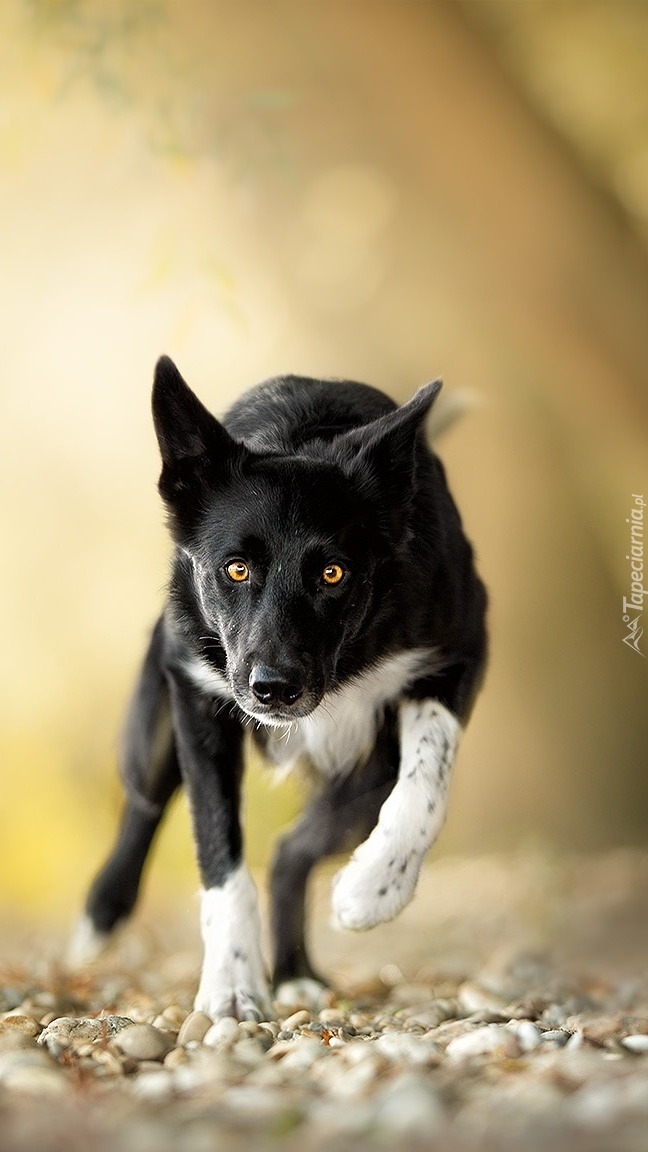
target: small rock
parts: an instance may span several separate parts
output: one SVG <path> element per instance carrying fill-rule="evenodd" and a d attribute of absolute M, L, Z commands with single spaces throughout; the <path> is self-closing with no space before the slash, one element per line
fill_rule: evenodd
<path fill-rule="evenodd" d="M 437 1044 L 441 1049 L 445 1049 L 451 1041 L 460 1036 L 466 1035 L 474 1030 L 474 1025 L 470 1022 L 466 1020 L 451 1020 L 445 1022 L 424 1034 L 423 1039 L 430 1040 Z"/>
<path fill-rule="evenodd" d="M 417 1025 L 426 1029 L 431 1029 L 437 1027 L 443 1022 L 456 1017 L 459 1010 L 458 1000 L 436 1000 L 423 1005 L 403 1009 L 397 1013 L 398 1019 L 407 1021 L 410 1025 Z"/>
<path fill-rule="evenodd" d="M 418 1036 L 407 1033 L 392 1032 L 384 1034 L 370 1044 L 378 1054 L 393 1062 L 406 1062 L 413 1065 L 432 1064 L 438 1061 L 440 1053 L 435 1044 Z"/>
<path fill-rule="evenodd" d="M 279 1023 L 275 1021 L 265 1021 L 259 1023 L 259 1029 L 262 1031 L 267 1033 L 274 1039 L 278 1036 L 280 1029 Z"/>
<path fill-rule="evenodd" d="M 29 1036 L 18 1030 L 10 1029 L 5 1032 L 0 1033 L 0 1054 L 11 1051 L 35 1049 L 39 1051 L 36 1038 Z"/>
<path fill-rule="evenodd" d="M 48 1054 L 35 1044 L 28 1048 L 24 1047 L 6 1050 L 0 1053 L 0 1083 L 9 1090 L 22 1091 L 36 1094 L 59 1095 L 66 1091 L 68 1087 L 67 1079 Z"/>
<path fill-rule="evenodd" d="M 344 1049 L 343 1059 L 345 1065 L 353 1065 L 367 1061 L 375 1061 L 378 1055 L 380 1059 L 381 1067 L 387 1066 L 387 1057 L 380 1054 L 376 1046 L 376 1041 L 362 1039 L 358 1039 L 347 1044 Z"/>
<path fill-rule="evenodd" d="M 361 1102 L 355 1099 L 352 1107 L 341 1107 L 339 1100 L 325 1098 L 313 1100 L 309 1108 L 307 1121 L 309 1128 L 314 1128 L 316 1132 L 326 1133 L 327 1137 L 350 1136 L 362 1134 L 373 1126 L 375 1118 L 373 1103 L 369 1101 Z M 343 1146 L 348 1147 L 346 1142 Z"/>
<path fill-rule="evenodd" d="M 480 1056 L 500 1052 L 510 1058 L 520 1055 L 521 1050 L 517 1040 L 507 1025 L 499 1024 L 490 1024 L 483 1027 L 479 1027 L 464 1035 L 455 1037 L 447 1046 L 446 1055 L 452 1060 L 461 1060 L 476 1056 Z"/>
<path fill-rule="evenodd" d="M 443 1120 L 443 1110 L 437 1092 L 427 1079 L 415 1073 L 404 1073 L 391 1083 L 380 1094 L 376 1102 L 375 1119 L 378 1125 L 386 1128 L 395 1133 L 414 1136 L 423 1136 L 427 1139 L 438 1129 Z"/>
<path fill-rule="evenodd" d="M 139 1099 L 154 1102 L 166 1100 L 173 1094 L 174 1082 L 170 1072 L 161 1069 L 142 1072 L 131 1082 L 133 1094 Z"/>
<path fill-rule="evenodd" d="M 583 1047 L 585 1042 L 584 1034 L 580 1031 L 575 1031 L 569 1038 L 564 1050 L 572 1052 Z"/>
<path fill-rule="evenodd" d="M 166 1007 L 158 1017 L 153 1021 L 154 1025 L 164 1031 L 178 1032 L 186 1017 L 186 1012 L 179 1005 L 173 1004 Z"/>
<path fill-rule="evenodd" d="M 199 1011 L 192 1011 L 181 1024 L 177 1039 L 178 1046 L 181 1047 L 192 1041 L 202 1042 L 205 1036 L 212 1026 L 212 1019 L 204 1013 Z"/>
<path fill-rule="evenodd" d="M 114 1043 L 125 1055 L 139 1062 L 144 1061 L 162 1061 L 175 1045 L 172 1038 L 150 1024 L 133 1024 L 120 1032 Z"/>
<path fill-rule="evenodd" d="M 301 1009 L 288 1016 L 282 1023 L 282 1027 L 284 1031 L 293 1031 L 302 1026 L 308 1024 L 311 1020 L 311 1012 L 305 1009 Z"/>
<path fill-rule="evenodd" d="M 562 1047 L 567 1044 L 570 1037 L 570 1033 L 563 1029 L 548 1029 L 541 1034 L 542 1043 L 551 1044 L 557 1047 Z"/>
<path fill-rule="evenodd" d="M 174 1068 L 186 1065 L 189 1061 L 189 1056 L 185 1048 L 180 1046 L 171 1050 L 164 1059 L 164 1066 L 170 1068 Z"/>
<path fill-rule="evenodd" d="M 468 981 L 459 986 L 458 993 L 458 999 L 459 1005 L 463 1012 L 467 1014 L 486 1012 L 502 1013 L 506 1005 L 506 1000 L 492 991 L 485 989 L 476 983 Z"/>
<path fill-rule="evenodd" d="M 288 1008 L 293 1011 L 302 1009 L 314 1011 L 330 1005 L 334 1000 L 331 991 L 315 979 L 306 977 L 284 982 L 277 990 L 275 997 L 275 1004 L 278 1009 L 278 1016 L 283 1016 L 282 1009 Z"/>
<path fill-rule="evenodd" d="M 12 1030 L 16 1030 L 27 1036 L 35 1037 L 39 1035 L 42 1030 L 42 1026 L 35 1018 L 17 1013 L 6 1013 L 0 1022 L 0 1034 Z"/>
<path fill-rule="evenodd" d="M 274 1091 L 270 1088 L 245 1083 L 231 1087 L 228 1091 L 226 1101 L 227 1107 L 237 1112 L 264 1119 L 270 1119 L 279 1116 L 287 1110 L 286 1102 L 282 1093 Z"/>
<path fill-rule="evenodd" d="M 331 1072 L 327 1078 L 327 1086 L 330 1093 L 341 1098 L 351 1099 L 355 1100 L 369 1092 L 376 1083 L 384 1065 L 383 1061 L 374 1055 L 355 1064 L 350 1067 L 346 1067 L 338 1060 L 322 1062 L 322 1067 L 326 1067 Z"/>
<path fill-rule="evenodd" d="M 542 1041 L 543 1037 L 541 1032 L 531 1020 L 515 1020 L 510 1022 L 507 1026 L 516 1038 L 522 1053 L 529 1053 L 538 1048 Z"/>
<path fill-rule="evenodd" d="M 621 1044 L 630 1051 L 635 1054 L 643 1054 L 648 1053 L 648 1034 L 638 1034 L 628 1035 L 621 1040 Z"/>
<path fill-rule="evenodd" d="M 41 1096 L 59 1096 L 65 1094 L 68 1090 L 68 1085 L 66 1079 L 62 1073 L 54 1068 L 34 1066 L 30 1067 L 18 1068 L 3 1077 L 3 1082 L 7 1088 L 14 1092 L 23 1092 Z"/>
<path fill-rule="evenodd" d="M 326 1054 L 327 1049 L 318 1039 L 306 1037 L 300 1037 L 290 1044 L 289 1049 L 282 1057 L 281 1066 L 283 1070 L 297 1071 L 309 1068 L 314 1061 Z"/>
<path fill-rule="evenodd" d="M 50 1050 L 54 1047 L 65 1047 L 80 1040 L 112 1040 L 121 1031 L 133 1026 L 134 1021 L 127 1017 L 111 1016 L 95 1018 L 58 1017 L 45 1028 L 38 1038 L 38 1043 L 46 1045 Z"/>
<path fill-rule="evenodd" d="M 255 1037 L 244 1036 L 232 1046 L 231 1053 L 233 1058 L 248 1066 L 254 1066 L 263 1061 L 265 1054 L 265 1050 Z"/>
<path fill-rule="evenodd" d="M 420 1005 L 428 1003 L 433 999 L 434 995 L 433 989 L 430 984 L 424 983 L 403 983 L 394 985 L 389 995 L 389 1004 L 395 1006 L 411 1006 Z"/>
<path fill-rule="evenodd" d="M 218 1048 L 227 1048 L 238 1036 L 238 1021 L 233 1017 L 222 1017 L 213 1023 L 203 1038 L 203 1043 L 209 1047 Z"/>
<path fill-rule="evenodd" d="M 321 1023 L 340 1027 L 344 1026 L 345 1021 L 338 1008 L 325 1008 L 319 1012 L 318 1018 Z"/>

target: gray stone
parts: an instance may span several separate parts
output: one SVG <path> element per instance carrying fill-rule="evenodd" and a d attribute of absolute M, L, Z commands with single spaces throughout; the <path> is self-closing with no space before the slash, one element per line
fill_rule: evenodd
<path fill-rule="evenodd" d="M 202 1042 L 207 1033 L 212 1026 L 212 1019 L 204 1013 L 199 1011 L 192 1011 L 185 1019 L 181 1025 L 178 1033 L 177 1042 L 178 1046 L 183 1046 L 192 1041 Z"/>
<path fill-rule="evenodd" d="M 398 1134 L 428 1137 L 440 1128 L 444 1117 L 443 1110 L 437 1091 L 425 1077 L 415 1073 L 405 1072 L 385 1088 L 376 1100 L 375 1120 L 378 1125 Z"/>
<path fill-rule="evenodd" d="M 134 1024 L 122 1030 L 114 1041 L 115 1045 L 127 1056 L 136 1061 L 162 1061 L 175 1045 L 172 1037 L 149 1024 Z"/>

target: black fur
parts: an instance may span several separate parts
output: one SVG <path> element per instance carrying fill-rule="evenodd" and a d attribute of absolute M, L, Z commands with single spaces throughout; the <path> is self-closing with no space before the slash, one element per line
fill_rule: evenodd
<path fill-rule="evenodd" d="M 161 358 L 156 370 L 152 411 L 162 459 L 159 485 L 176 547 L 166 608 L 154 631 L 127 724 L 123 763 L 126 804 L 117 845 L 89 893 L 86 910 L 95 931 L 106 934 L 133 909 L 145 857 L 168 801 L 181 782 L 188 792 L 203 888 L 221 888 L 243 857 L 239 815 L 245 727 L 251 726 L 262 747 L 281 726 L 312 716 L 319 705 L 386 658 L 422 648 L 436 654 L 403 689 L 408 699 L 436 699 L 465 725 L 486 662 L 485 594 L 438 458 L 427 448 L 421 427 L 440 385 L 427 385 L 400 409 L 383 393 L 362 384 L 287 377 L 269 381 L 249 391 L 219 423 L 190 391 L 169 359 Z M 313 974 L 304 940 L 305 893 L 309 873 L 320 858 L 354 846 L 369 835 L 399 773 L 398 700 L 387 700 L 379 710 L 374 743 L 350 772 L 331 766 L 300 822 L 279 845 L 271 875 L 275 982 Z"/>

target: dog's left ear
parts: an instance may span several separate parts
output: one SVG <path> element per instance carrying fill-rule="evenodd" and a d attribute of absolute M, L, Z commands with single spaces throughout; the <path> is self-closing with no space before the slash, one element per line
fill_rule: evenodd
<path fill-rule="evenodd" d="M 359 470 L 372 477 L 378 485 L 388 491 L 392 500 L 399 490 L 404 496 L 408 496 L 414 473 L 414 452 L 424 421 L 442 386 L 441 379 L 422 385 L 410 400 L 368 424 L 342 434 L 333 442 L 340 455 L 342 466 L 356 474 Z"/>

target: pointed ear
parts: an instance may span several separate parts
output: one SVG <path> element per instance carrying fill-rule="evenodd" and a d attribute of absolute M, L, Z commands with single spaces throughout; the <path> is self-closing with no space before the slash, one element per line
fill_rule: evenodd
<path fill-rule="evenodd" d="M 422 385 L 410 400 L 368 424 L 344 433 L 333 442 L 340 449 L 347 468 L 353 470 L 362 469 L 369 472 L 393 493 L 398 480 L 408 495 L 413 477 L 414 452 L 423 423 L 442 386 L 441 379 Z"/>
<path fill-rule="evenodd" d="M 371 423 L 354 429 L 336 438 L 332 443 L 339 464 L 376 506 L 376 512 L 383 531 L 392 542 L 398 542 L 407 531 L 417 463 L 417 446 L 421 443 L 424 420 L 441 388 L 441 380 L 423 385 L 408 402 L 388 412 Z"/>
<path fill-rule="evenodd" d="M 158 487 L 166 504 L 176 507 L 177 519 L 191 520 L 191 504 L 197 507 L 201 502 L 195 498 L 209 486 L 213 486 L 239 461 L 244 449 L 203 405 L 185 382 L 171 359 L 163 355 L 156 365 L 152 397 L 153 419 L 163 465 Z"/>

